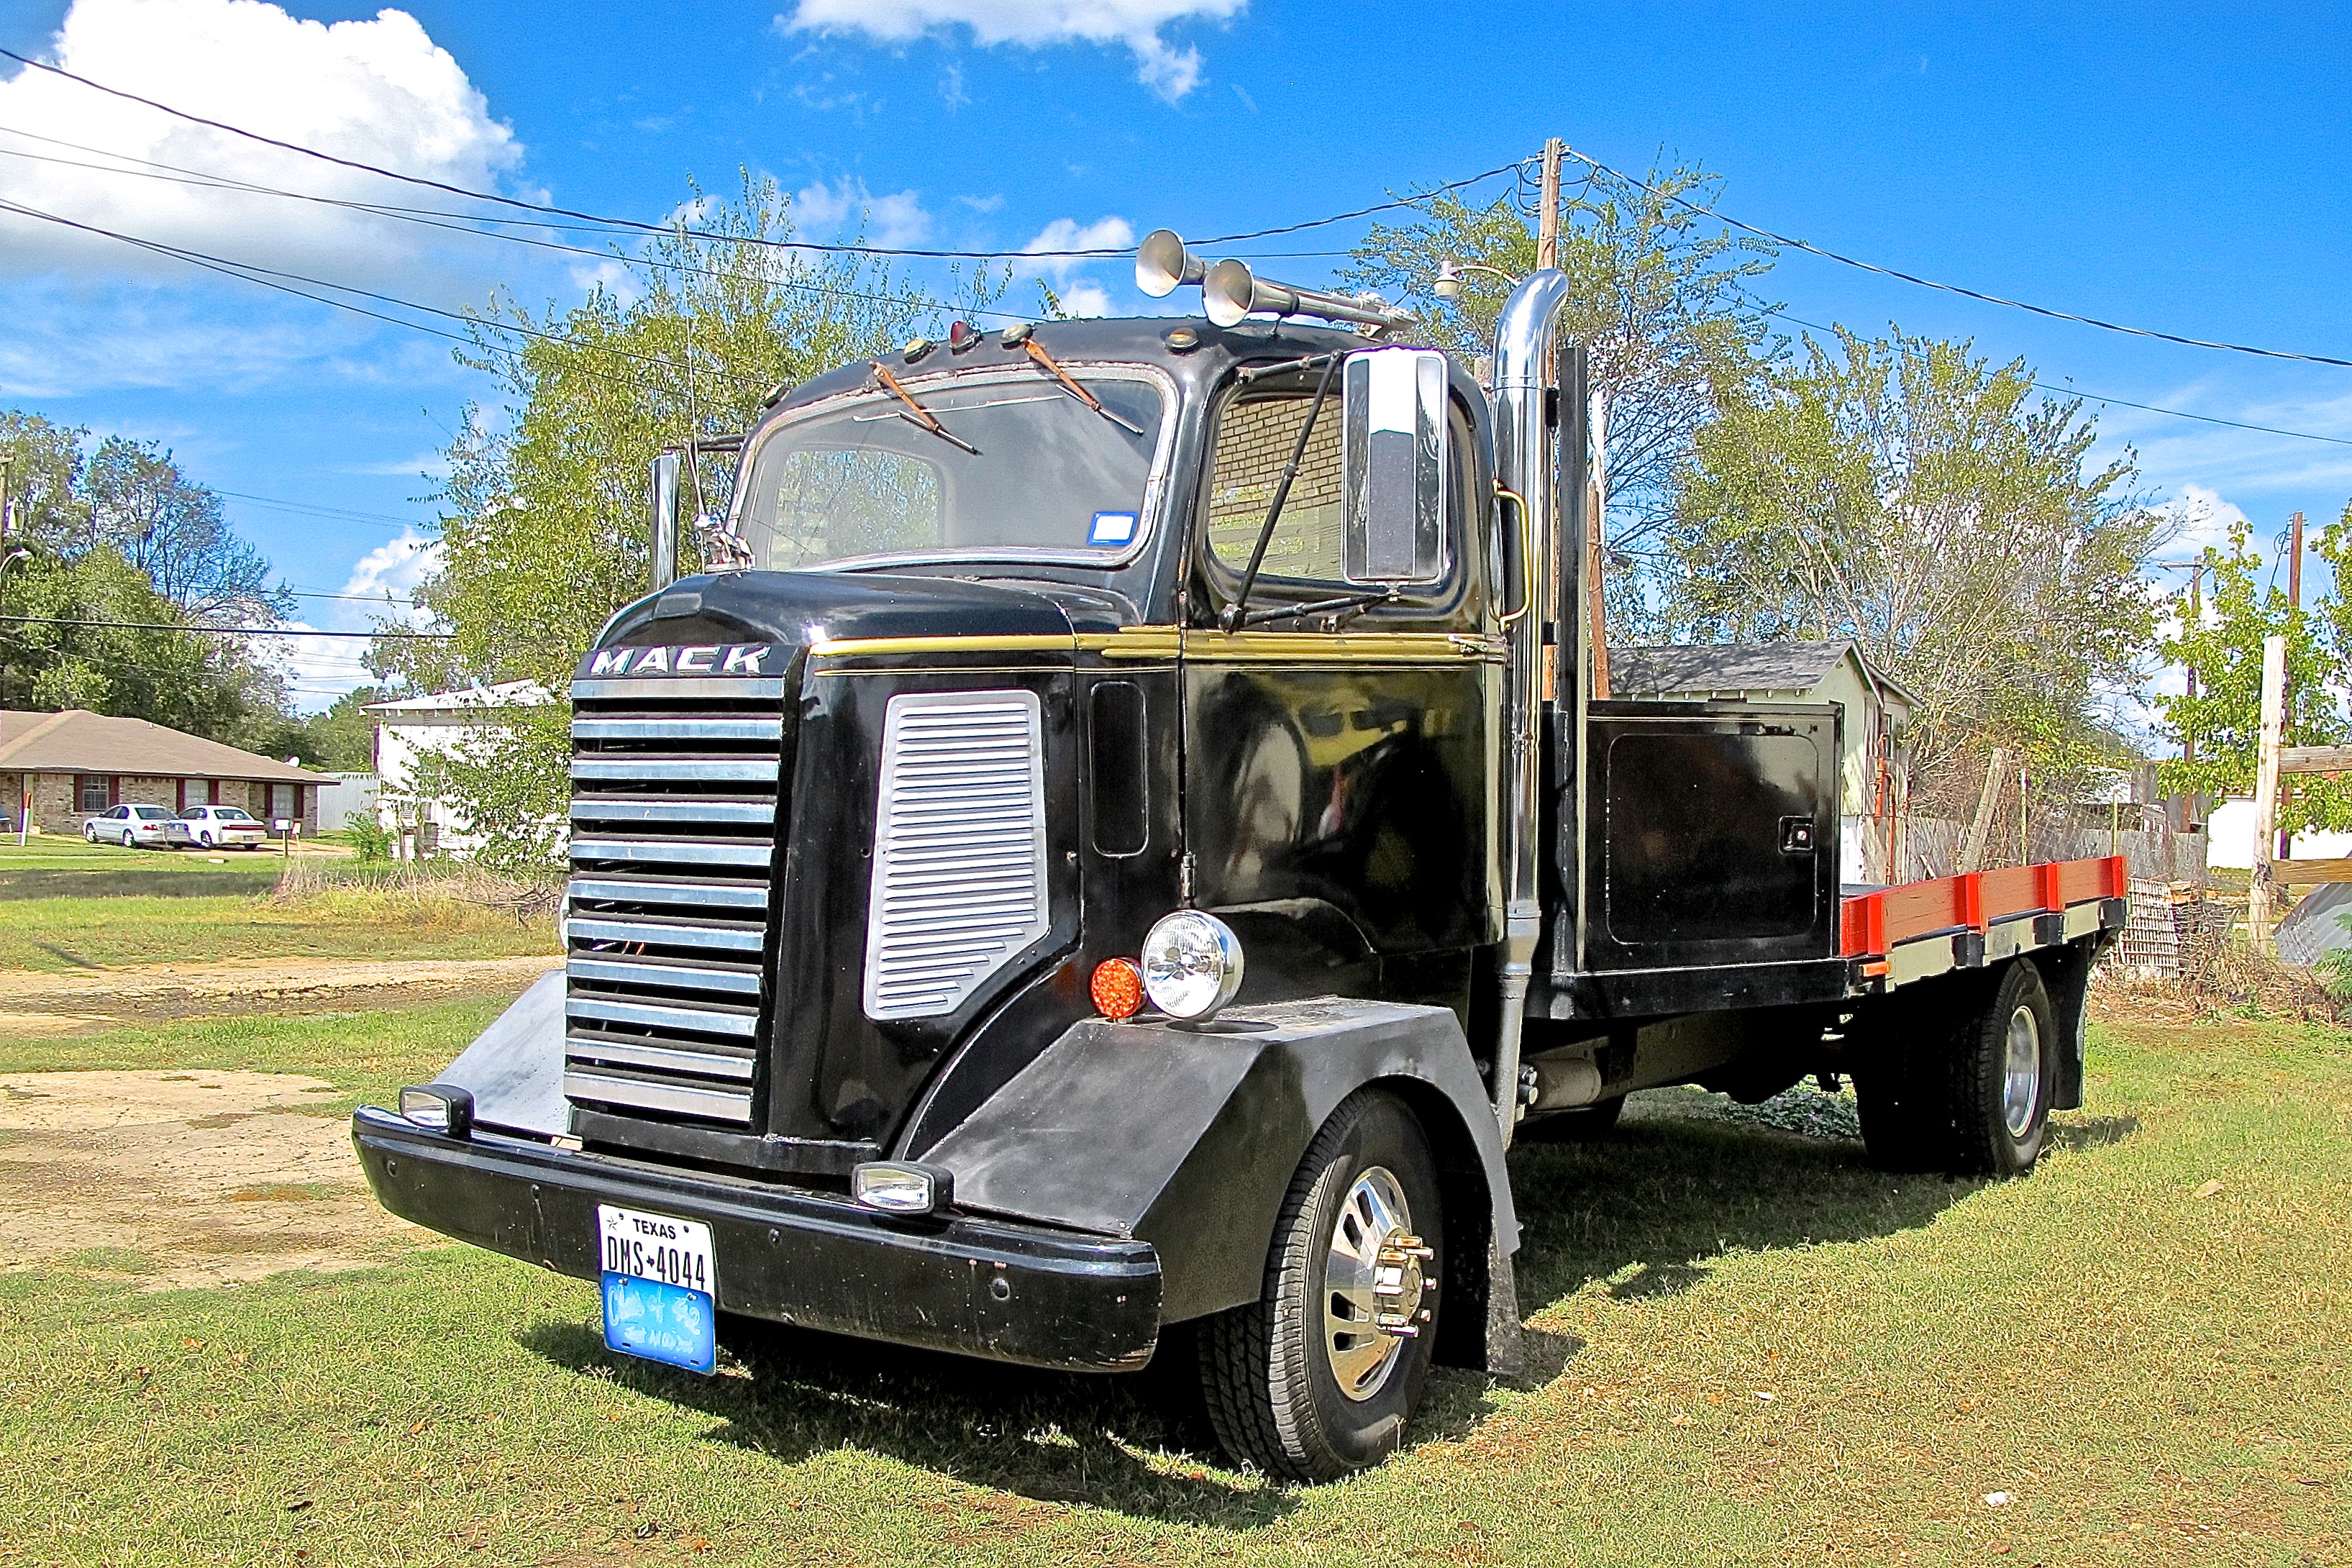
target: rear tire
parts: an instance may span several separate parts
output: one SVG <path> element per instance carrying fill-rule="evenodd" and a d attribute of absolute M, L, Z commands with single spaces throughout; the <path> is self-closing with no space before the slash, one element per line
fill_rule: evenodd
<path fill-rule="evenodd" d="M 2043 1147 L 2056 1066 L 2054 1014 L 2037 967 L 2029 959 L 2013 960 L 1990 1003 L 1960 1033 L 1951 1064 L 1950 1089 L 1956 1173 L 2005 1177 L 2021 1175 L 2032 1169 Z"/>
<path fill-rule="evenodd" d="M 1881 1015 L 1877 1049 L 1854 1076 L 1861 1127 L 1870 1158 L 1879 1168 L 1899 1172 L 1943 1171 L 1958 1176 L 2023 1174 L 2036 1162 L 2043 1143 L 2056 1064 L 2056 1034 L 2052 1006 L 2034 963 L 2018 958 L 1997 974 L 1925 984 L 1917 995 Z"/>
<path fill-rule="evenodd" d="M 1433 1158 L 1420 1123 L 1401 1100 L 1382 1090 L 1366 1089 L 1343 1101 L 1318 1132 L 1295 1175 L 1276 1224 L 1260 1300 L 1214 1316 L 1201 1326 L 1200 1352 L 1204 1398 L 1213 1428 L 1229 1455 L 1276 1479 L 1324 1482 L 1376 1463 L 1397 1449 L 1428 1377 L 1437 1325 L 1434 1287 L 1444 1260 L 1442 1200 Z M 1402 1293 L 1375 1298 L 1370 1266 L 1387 1244 L 1411 1251 L 1416 1237 L 1430 1258 L 1406 1258 L 1397 1284 Z M 1375 1310 L 1402 1311 L 1412 1336 L 1385 1334 L 1372 1321 Z"/>

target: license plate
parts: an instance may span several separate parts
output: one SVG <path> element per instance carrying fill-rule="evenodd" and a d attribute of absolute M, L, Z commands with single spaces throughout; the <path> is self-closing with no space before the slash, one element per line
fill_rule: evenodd
<path fill-rule="evenodd" d="M 715 1269 L 709 1226 L 698 1222 L 600 1205 L 601 1278 L 605 1343 L 611 1350 L 706 1373 L 715 1370 Z"/>

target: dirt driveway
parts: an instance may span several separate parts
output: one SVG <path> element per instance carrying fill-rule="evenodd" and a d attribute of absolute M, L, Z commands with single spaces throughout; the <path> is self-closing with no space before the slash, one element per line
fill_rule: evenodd
<path fill-rule="evenodd" d="M 385 1214 L 367 1193 L 351 1148 L 347 1119 L 318 1109 L 335 1102 L 330 1082 L 292 1073 L 163 1069 L 0 1073 L 0 1221 L 11 1241 L 3 1267 L 57 1265 L 136 1280 L 145 1289 L 235 1283 L 292 1268 L 331 1271 L 369 1266 L 402 1242 L 426 1236 Z M 61 973 L 0 970 L 0 1039 L 35 1040 L 186 1016 L 308 1010 L 338 997 L 413 1000 L 516 991 L 562 961 L 552 955 L 474 960 L 366 960 L 273 957 L 94 968 Z"/>
<path fill-rule="evenodd" d="M 267 957 L 98 967 L 57 973 L 26 970 L 0 970 L 0 1037 L 54 1034 L 142 1019 L 276 1009 L 289 1002 L 314 1002 L 346 994 L 398 992 L 404 1001 L 516 989 L 563 962 L 557 954 L 487 959 L 373 961 L 343 958 Z"/>
<path fill-rule="evenodd" d="M 10 1266 L 62 1262 L 91 1272 L 131 1277 L 149 1289 L 232 1283 L 295 1268 L 332 1271 L 367 1266 L 400 1237 L 425 1235 L 378 1208 L 361 1183 L 344 1118 L 306 1110 L 334 1089 L 323 1080 L 295 1075 L 194 1069 L 187 1071 L 79 1071 L 0 1075 L 0 1217 L 12 1239 Z"/>

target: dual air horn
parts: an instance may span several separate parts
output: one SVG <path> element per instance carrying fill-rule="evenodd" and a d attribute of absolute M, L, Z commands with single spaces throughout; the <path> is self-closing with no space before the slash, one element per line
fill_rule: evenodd
<path fill-rule="evenodd" d="M 1219 328 L 1231 328 L 1253 312 L 1311 316 L 1384 329 L 1400 327 L 1416 320 L 1412 314 L 1373 299 L 1353 299 L 1255 277 L 1247 264 L 1234 258 L 1210 262 L 1190 251 L 1176 232 L 1162 228 L 1147 235 L 1137 250 L 1136 285 L 1145 296 L 1162 299 L 1186 284 L 1202 285 L 1207 318 Z"/>

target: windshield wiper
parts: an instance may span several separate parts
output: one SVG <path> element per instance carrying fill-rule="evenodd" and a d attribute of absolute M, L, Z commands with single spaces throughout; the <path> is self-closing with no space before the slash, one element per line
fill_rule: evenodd
<path fill-rule="evenodd" d="M 949 431 L 931 412 L 910 395 L 891 371 L 877 360 L 871 363 L 874 374 L 883 387 L 906 405 L 908 412 L 898 416 L 975 457 L 982 456 L 980 449 Z"/>
<path fill-rule="evenodd" d="M 1024 346 L 1029 358 L 1055 376 L 1071 393 L 1098 415 L 1139 437 L 1144 437 L 1147 432 L 1110 410 L 1077 381 L 1033 336 L 1024 340 Z"/>
<path fill-rule="evenodd" d="M 1281 512 L 1297 474 L 1315 424 L 1324 405 L 1341 356 L 1335 353 L 1328 358 L 1312 403 L 1302 424 L 1289 460 L 1282 473 L 1265 520 L 1260 528 L 1236 596 L 1223 616 L 1223 628 L 1230 633 L 1247 623 L 1246 604 Z"/>

